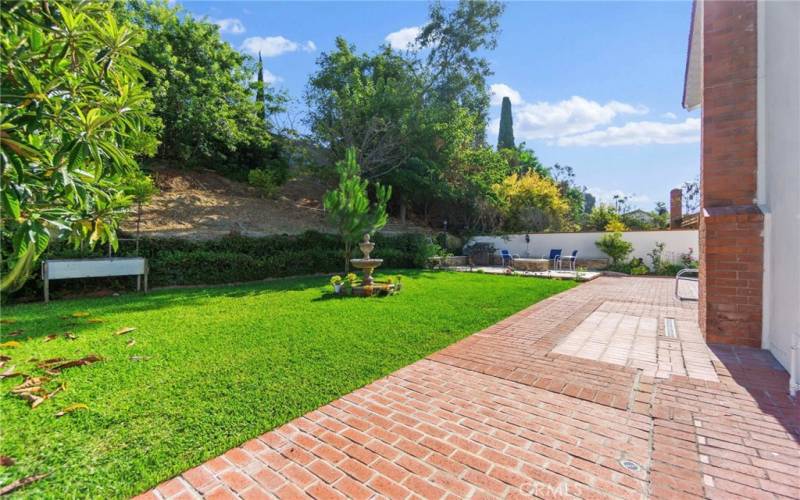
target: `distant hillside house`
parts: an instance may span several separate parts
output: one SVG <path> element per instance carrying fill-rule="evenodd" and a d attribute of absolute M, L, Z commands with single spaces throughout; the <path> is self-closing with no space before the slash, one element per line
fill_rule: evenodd
<path fill-rule="evenodd" d="M 656 223 L 655 218 L 652 213 L 645 211 L 641 209 L 638 209 L 625 213 L 621 216 L 625 219 L 630 220 L 634 220 L 639 222 L 643 225 L 652 225 Z"/>

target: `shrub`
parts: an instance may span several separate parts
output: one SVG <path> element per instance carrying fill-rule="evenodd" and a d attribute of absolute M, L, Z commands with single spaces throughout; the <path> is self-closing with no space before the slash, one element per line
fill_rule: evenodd
<path fill-rule="evenodd" d="M 276 176 L 272 171 L 259 169 L 253 169 L 249 171 L 248 178 L 248 183 L 252 186 L 259 189 L 264 197 L 271 197 L 275 195 L 280 184 L 276 178 Z"/>
<path fill-rule="evenodd" d="M 651 267 L 655 274 L 662 274 L 662 271 L 668 263 L 664 262 L 663 258 L 663 254 L 665 246 L 665 243 L 661 242 L 656 242 L 654 249 L 646 255 L 650 258 L 652 266 Z"/>
<path fill-rule="evenodd" d="M 636 266 L 631 268 L 630 273 L 630 274 L 639 276 L 640 275 L 645 275 L 649 273 L 649 271 L 648 267 L 642 264 L 640 264 Z"/>
<path fill-rule="evenodd" d="M 623 232 L 628 230 L 628 228 L 621 220 L 615 219 L 608 222 L 604 229 L 607 232 Z"/>
<path fill-rule="evenodd" d="M 598 248 L 609 256 L 612 260 L 612 264 L 616 265 L 624 261 L 628 255 L 632 252 L 633 246 L 630 242 L 623 240 L 621 232 L 605 233 L 595 244 Z"/>
<path fill-rule="evenodd" d="M 339 272 L 343 271 L 342 243 L 338 236 L 309 231 L 299 235 L 280 235 L 256 238 L 243 236 L 231 236 L 209 241 L 194 241 L 179 239 L 141 238 L 139 255 L 147 258 L 150 266 L 150 282 L 152 286 L 218 284 L 259 280 L 267 278 Z M 387 236 L 378 234 L 374 240 L 376 244 L 375 257 L 384 259 L 383 268 L 423 268 L 427 260 L 429 243 L 424 235 L 410 234 Z M 55 293 L 59 291 L 81 292 L 96 289 L 121 288 L 129 290 L 134 278 L 108 278 L 51 282 Z M 61 243 L 47 250 L 45 258 L 103 257 L 108 250 L 102 248 L 81 252 Z M 35 279 L 26 284 L 15 296 L 40 297 L 41 280 Z M 121 241 L 118 256 L 136 256 L 135 241 Z"/>

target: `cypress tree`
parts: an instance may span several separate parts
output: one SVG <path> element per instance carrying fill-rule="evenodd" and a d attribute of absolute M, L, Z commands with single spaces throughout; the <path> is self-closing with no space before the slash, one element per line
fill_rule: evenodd
<path fill-rule="evenodd" d="M 261 54 L 259 50 L 258 63 L 257 87 L 256 100 L 259 105 L 259 109 L 260 115 L 263 120 L 266 120 L 265 95 L 264 79 L 263 70 L 263 64 Z"/>
<path fill-rule="evenodd" d="M 499 129 L 497 148 L 499 150 L 507 148 L 511 149 L 515 148 L 515 144 L 513 130 L 513 122 L 511 110 L 511 103 L 509 97 L 504 97 L 502 101 L 501 115 Z"/>

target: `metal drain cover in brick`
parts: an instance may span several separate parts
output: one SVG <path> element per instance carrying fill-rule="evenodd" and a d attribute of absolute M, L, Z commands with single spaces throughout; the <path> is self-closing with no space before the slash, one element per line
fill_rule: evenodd
<path fill-rule="evenodd" d="M 637 472 L 641 470 L 641 466 L 637 463 L 633 461 L 625 459 L 619 461 L 620 465 L 621 465 L 627 469 L 632 471 Z"/>
<path fill-rule="evenodd" d="M 676 322 L 674 318 L 668 317 L 664 319 L 664 332 L 666 337 L 678 339 L 678 335 Z"/>

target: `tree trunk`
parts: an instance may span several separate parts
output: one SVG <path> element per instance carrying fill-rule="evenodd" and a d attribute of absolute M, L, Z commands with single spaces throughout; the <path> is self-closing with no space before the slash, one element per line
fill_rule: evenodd
<path fill-rule="evenodd" d="M 140 234 L 141 215 L 142 203 L 138 202 L 137 207 L 137 215 L 136 238 L 136 255 L 139 256 Z"/>
<path fill-rule="evenodd" d="M 400 220 L 401 224 L 405 227 L 406 223 L 407 207 L 404 199 L 401 198 L 400 203 Z"/>
<path fill-rule="evenodd" d="M 345 275 L 349 273 L 349 269 L 351 254 L 351 243 L 346 241 L 345 246 Z"/>

